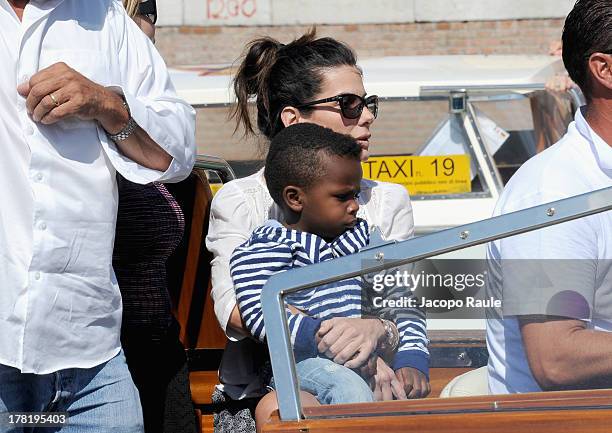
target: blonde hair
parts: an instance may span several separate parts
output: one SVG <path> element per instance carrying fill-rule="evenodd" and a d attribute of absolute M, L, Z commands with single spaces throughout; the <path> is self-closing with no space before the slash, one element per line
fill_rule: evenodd
<path fill-rule="evenodd" d="M 137 14 L 138 16 L 138 11 L 140 0 L 123 0 L 123 4 L 125 8 L 128 15 L 129 15 L 133 20 Z"/>

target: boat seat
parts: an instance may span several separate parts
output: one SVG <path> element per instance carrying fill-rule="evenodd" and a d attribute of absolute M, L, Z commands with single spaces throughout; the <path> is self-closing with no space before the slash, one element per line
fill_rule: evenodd
<path fill-rule="evenodd" d="M 447 384 L 440 393 L 440 398 L 476 396 L 488 395 L 488 378 L 487 365 L 467 372 L 456 377 Z"/>
<path fill-rule="evenodd" d="M 173 194 L 183 211 L 185 219 L 185 233 L 182 241 L 167 262 L 168 280 L 174 307 L 174 314 L 181 327 L 180 338 L 186 349 L 189 364 L 191 392 L 194 404 L 201 414 L 201 432 L 213 432 L 213 408 L 212 393 L 219 382 L 218 368 L 222 353 L 227 340 L 216 319 L 211 296 L 211 271 L 210 267 L 211 255 L 205 248 L 205 239 L 207 232 L 212 192 L 208 182 L 205 170 L 196 167 L 187 179 L 175 184 L 167 184 L 168 190 Z"/>

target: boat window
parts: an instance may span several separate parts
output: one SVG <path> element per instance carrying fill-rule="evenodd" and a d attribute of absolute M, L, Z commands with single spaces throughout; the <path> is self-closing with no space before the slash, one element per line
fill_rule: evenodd
<path fill-rule="evenodd" d="M 480 134 L 489 152 L 493 157 L 498 170 L 505 184 L 524 162 L 558 141 L 565 133 L 573 117 L 573 110 L 571 100 L 568 94 L 541 90 L 524 95 L 507 95 L 507 97 L 493 97 L 488 100 L 470 101 L 475 110 L 475 114 Z"/>
<path fill-rule="evenodd" d="M 454 198 L 472 193 L 481 193 L 486 191 L 470 145 L 470 141 L 466 128 L 466 116 L 462 114 L 449 113 L 449 104 L 447 96 L 434 99 L 381 99 L 378 117 L 372 128 L 373 139 L 370 150 L 371 158 L 363 164 L 364 176 L 375 180 L 399 183 L 406 187 L 413 199 L 440 198 Z"/>

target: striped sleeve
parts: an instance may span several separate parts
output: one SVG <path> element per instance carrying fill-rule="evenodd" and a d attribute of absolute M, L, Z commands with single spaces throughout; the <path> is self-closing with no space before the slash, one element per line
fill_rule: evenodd
<path fill-rule="evenodd" d="M 230 271 L 236 293 L 237 303 L 244 322 L 251 335 L 263 343 L 266 336 L 261 300 L 261 293 L 264 285 L 272 275 L 291 269 L 293 257 L 291 249 L 288 245 L 274 241 L 259 241 L 253 244 L 248 243 L 241 246 L 236 249 L 230 260 Z M 294 314 L 287 310 L 288 322 L 293 346 L 297 361 L 315 356 L 318 354 L 315 336 L 322 320 L 298 314 Z"/>
<path fill-rule="evenodd" d="M 429 377 L 429 361 L 428 340 L 426 332 L 426 324 L 425 313 L 419 309 L 413 308 L 402 314 L 395 321 L 400 337 L 400 341 L 398 349 L 393 362 L 393 369 L 396 370 L 406 367 L 411 367 L 419 370 Z"/>

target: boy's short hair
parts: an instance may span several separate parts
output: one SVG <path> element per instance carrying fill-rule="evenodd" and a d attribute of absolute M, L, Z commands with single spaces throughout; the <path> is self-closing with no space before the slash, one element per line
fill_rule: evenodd
<path fill-rule="evenodd" d="M 264 175 L 269 192 L 276 204 L 282 207 L 284 203 L 282 196 L 283 189 L 289 185 L 294 185 L 305 189 L 327 174 L 322 158 L 323 154 L 359 160 L 361 148 L 357 141 L 350 136 L 337 133 L 327 128 L 311 123 L 299 123 L 286 128 L 277 134 L 271 142 L 265 165 Z"/>

